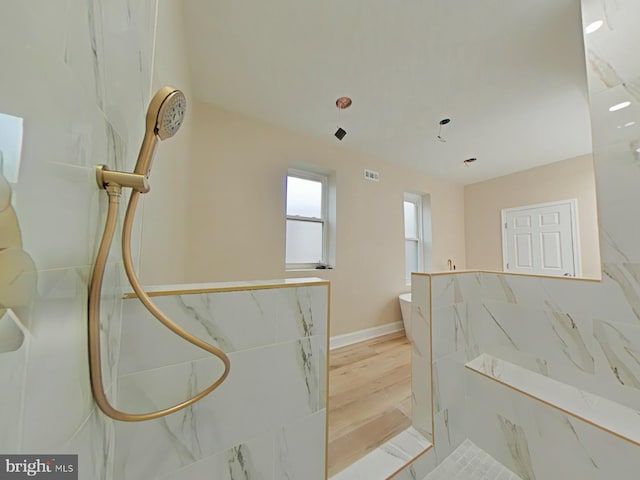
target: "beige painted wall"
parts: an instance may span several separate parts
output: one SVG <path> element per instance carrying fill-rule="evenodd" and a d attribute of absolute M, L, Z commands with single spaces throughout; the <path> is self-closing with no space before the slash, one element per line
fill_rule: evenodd
<path fill-rule="evenodd" d="M 350 150 L 327 133 L 327 141 L 298 134 L 199 102 L 193 102 L 193 143 L 191 147 L 189 191 L 187 282 L 242 280 L 310 276 L 320 276 L 332 282 L 331 335 L 338 335 L 401 320 L 397 294 L 409 291 L 404 276 L 403 196 L 404 191 L 431 193 L 434 269 L 446 269 L 446 258 L 453 258 L 460 269 L 465 267 L 463 188 Z M 284 270 L 285 234 L 285 181 L 287 169 L 302 162 L 335 172 L 337 193 L 336 269 L 289 272 Z M 380 171 L 380 183 L 363 180 L 364 167 Z"/>
<path fill-rule="evenodd" d="M 548 165 L 470 185 L 465 186 L 465 226 L 467 267 L 471 269 L 481 269 L 502 271 L 501 209 L 575 198 L 577 199 L 582 271 L 584 277 L 593 278 L 601 278 L 597 217 L 597 211 L 593 160 L 591 154 L 565 160 Z"/>
<path fill-rule="evenodd" d="M 188 256 L 187 240 L 188 182 L 188 173 L 190 166 L 191 135 L 194 122 L 193 117 L 191 86 L 181 2 L 168 1 L 159 3 L 157 20 L 156 49 L 153 76 L 153 93 L 165 85 L 171 85 L 181 89 L 188 98 L 187 113 L 183 124 L 175 136 L 159 143 L 150 176 L 151 192 L 144 196 L 137 218 L 142 220 L 141 226 L 142 230 L 140 246 L 133 245 L 134 252 L 140 248 L 140 261 L 139 274 L 142 281 L 147 284 L 173 284 L 185 282 L 186 260 Z"/>

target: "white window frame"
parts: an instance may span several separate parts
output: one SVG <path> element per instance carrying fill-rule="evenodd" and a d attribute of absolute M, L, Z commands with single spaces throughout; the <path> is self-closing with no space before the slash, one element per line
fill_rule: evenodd
<path fill-rule="evenodd" d="M 414 204 L 416 206 L 417 218 L 417 237 L 408 237 L 404 236 L 405 260 L 404 264 L 406 270 L 406 245 L 407 241 L 411 241 L 417 243 L 418 259 L 418 272 L 424 271 L 424 245 L 423 212 L 422 196 L 419 194 L 405 192 L 403 200 L 403 231 L 406 232 L 405 223 L 406 219 L 404 216 L 404 204 L 405 202 Z M 405 271 L 407 285 L 411 285 L 411 274 Z"/>
<path fill-rule="evenodd" d="M 322 224 L 322 258 L 320 262 L 316 263 L 286 263 L 285 268 L 289 270 L 314 269 L 324 264 L 325 268 L 328 264 L 329 244 L 328 200 L 329 194 L 329 177 L 319 173 L 297 169 L 289 169 L 287 173 L 287 185 L 288 183 L 288 177 L 292 177 L 320 182 L 322 186 L 321 211 L 321 218 L 310 217 L 291 215 L 287 215 L 287 194 L 285 191 L 285 229 L 287 220 L 305 221 Z M 286 262 L 286 244 L 285 246 L 285 262 Z"/>

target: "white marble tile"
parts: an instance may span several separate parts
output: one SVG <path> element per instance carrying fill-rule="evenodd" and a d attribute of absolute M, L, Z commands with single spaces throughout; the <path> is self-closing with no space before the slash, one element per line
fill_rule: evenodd
<path fill-rule="evenodd" d="M 640 326 L 634 326 L 605 321 L 601 321 L 595 320 L 593 327 L 593 333 L 598 345 L 604 354 L 610 375 L 620 384 L 636 390 L 640 389 L 640 366 L 638 362 L 640 351 Z"/>
<path fill-rule="evenodd" d="M 361 480 L 377 478 L 387 478 L 402 469 L 413 459 L 431 447 L 431 443 L 416 430 L 411 427 L 394 437 L 362 458 L 331 478 L 331 480 Z"/>
<path fill-rule="evenodd" d="M 513 304 L 518 302 L 516 295 L 509 283 L 508 278 L 511 278 L 512 276 L 499 273 L 483 273 L 480 280 L 481 286 L 481 297 L 483 300 L 488 299 Z"/>
<path fill-rule="evenodd" d="M 431 323 L 430 294 L 431 277 L 424 275 L 412 275 L 412 298 L 411 311 L 412 333 L 412 426 L 428 439 L 432 439 L 431 373 Z"/>
<path fill-rule="evenodd" d="M 272 434 L 265 434 L 251 439 L 222 452 L 207 457 L 176 471 L 156 477 L 160 480 L 207 480 L 211 479 L 222 480 L 240 480 L 249 479 L 272 480 L 286 477 L 274 477 L 274 440 Z"/>
<path fill-rule="evenodd" d="M 3 407 L 3 412 L 0 416 L 0 451 L 8 453 L 20 451 L 21 439 L 21 429 L 23 420 L 24 398 L 24 391 L 29 345 L 32 336 L 25 331 L 19 348 L 0 353 L 0 383 L 3 387 L 0 391 L 0 403 Z M 7 313 L 7 321 L 13 322 Z"/>
<path fill-rule="evenodd" d="M 628 479 L 635 478 L 638 467 L 637 446 L 581 421 L 568 416 L 538 401 L 476 375 L 467 371 L 467 383 L 470 395 L 475 400 L 470 406 L 473 420 L 470 424 L 470 439 L 524 479 L 558 480 L 572 478 L 593 480 L 605 478 Z"/>
<path fill-rule="evenodd" d="M 432 387 L 431 376 L 431 359 L 420 356 L 412 351 L 411 372 L 411 383 L 412 395 L 411 418 L 412 426 L 430 441 L 432 437 L 432 398 L 431 391 Z"/>
<path fill-rule="evenodd" d="M 275 290 L 247 290 L 247 291 L 153 297 L 152 301 L 174 322 L 196 336 L 226 352 L 232 352 L 276 343 L 277 300 Z M 156 320 L 136 298 L 124 300 L 123 316 L 127 319 L 123 325 L 120 371 L 123 375 L 182 362 L 209 357 L 209 353 L 190 344 L 174 334 Z"/>
<path fill-rule="evenodd" d="M 479 351 L 477 342 L 475 338 L 473 326 L 473 320 L 469 315 L 477 310 L 471 305 L 466 302 L 460 302 L 446 307 L 434 308 L 432 313 L 433 357 L 434 360 L 458 351 L 464 351 L 468 358 L 473 358 L 478 355 Z"/>
<path fill-rule="evenodd" d="M 138 145 L 141 141 L 144 131 L 144 121 L 148 102 L 151 97 L 150 87 L 156 0 L 145 0 L 138 2 L 120 1 L 107 4 L 94 0 L 89 5 L 90 33 L 92 45 L 95 45 L 95 58 L 96 84 L 105 92 L 101 105 L 106 116 L 127 145 Z M 127 78 L 128 82 L 122 82 L 121 78 Z"/>
<path fill-rule="evenodd" d="M 391 477 L 394 480 L 418 480 L 425 479 L 423 478 L 436 467 L 436 461 L 435 452 L 433 448 L 421 455 L 410 464 L 408 465 L 395 475 Z"/>
<path fill-rule="evenodd" d="M 485 300 L 483 306 L 501 333 L 498 337 L 501 345 L 532 354 L 549 362 L 564 362 L 573 365 L 576 369 L 590 374 L 594 374 L 593 339 L 591 335 L 591 322 L 589 318 L 565 312 L 548 303 L 543 304 L 538 307 L 492 302 Z"/>
<path fill-rule="evenodd" d="M 465 411 L 464 388 L 464 383 L 460 381 L 464 374 L 464 367 L 467 362 L 466 357 L 463 352 L 458 352 L 436 360 L 433 365 L 434 385 L 434 411 L 439 412 L 446 408 L 455 418 L 456 424 L 464 424 Z M 449 438 L 452 435 L 448 433 Z"/>
<path fill-rule="evenodd" d="M 325 453 L 326 445 L 325 441 L 326 411 L 321 410 L 313 414 L 291 424 L 284 425 L 276 433 L 274 453 L 275 458 L 274 479 L 309 480 L 325 480 L 326 476 L 325 469 Z"/>
<path fill-rule="evenodd" d="M 469 302 L 478 299 L 480 291 L 480 273 L 472 272 L 459 272 L 446 275 L 432 275 L 433 292 L 432 301 L 435 308 L 440 308 L 449 306 L 464 302 Z"/>
<path fill-rule="evenodd" d="M 68 269 L 39 272 L 38 297 L 34 313 L 33 328 L 26 373 L 25 410 L 23 437 L 23 448 L 27 451 L 44 451 L 51 450 L 69 440 L 94 409 L 94 403 L 89 383 L 87 344 L 86 300 L 88 269 Z"/>
<path fill-rule="evenodd" d="M 270 378 L 271 369 L 276 367 L 277 352 L 272 348 L 261 348 L 229 355 L 232 367 L 228 378 L 219 388 L 192 406 L 166 417 L 136 424 L 118 423 L 116 429 L 115 478 L 136 479 L 144 475 L 154 476 L 177 470 L 213 454 L 227 450 L 253 437 L 264 434 L 278 425 L 273 411 L 278 409 L 277 397 Z M 171 405 L 180 399 L 186 399 L 189 393 L 201 390 L 220 368 L 216 360 L 206 359 L 126 376 L 120 379 L 118 387 L 118 408 L 140 412 Z"/>
<path fill-rule="evenodd" d="M 277 295 L 274 299 L 277 310 L 277 330 L 276 337 L 277 341 L 288 341 L 318 335 L 326 335 L 328 323 L 328 286 L 310 286 L 306 287 L 281 288 L 277 290 Z"/>
<path fill-rule="evenodd" d="M 113 471 L 115 440 L 114 427 L 115 421 L 103 415 L 96 407 L 79 427 L 71 439 L 61 445 L 55 447 L 55 452 L 78 455 L 78 475 L 80 480 L 114 480 Z"/>
<path fill-rule="evenodd" d="M 411 323 L 412 327 L 412 349 L 416 355 L 426 358 L 430 358 L 431 354 L 431 306 L 430 302 L 431 294 L 430 292 L 431 278 L 425 275 L 413 275 L 412 282 Z"/>
<path fill-rule="evenodd" d="M 281 401 L 279 415 L 282 420 L 287 422 L 316 412 L 325 407 L 326 397 L 326 366 L 327 353 L 326 348 L 326 336 L 321 335 L 278 345 L 279 353 L 275 367 L 271 375 L 277 391 L 282 393 L 286 392 L 286 399 Z"/>
<path fill-rule="evenodd" d="M 325 382 L 325 377 L 318 377 L 318 363 L 323 357 L 318 350 L 324 348 L 326 337 L 319 337 L 247 350 L 230 354 L 231 368 L 229 376 L 219 388 L 189 408 L 163 418 L 135 425 L 117 424 L 116 473 L 149 472 L 172 471 L 217 452 L 224 451 L 249 439 L 322 410 L 319 394 L 321 383 Z M 118 405 L 129 410 L 143 411 L 169 405 L 187 397 L 189 393 L 200 391 L 216 372 L 218 361 L 211 359 L 203 359 L 190 363 L 185 363 L 121 377 L 118 386 Z M 149 445 L 153 445 L 161 455 L 143 456 Z"/>
<path fill-rule="evenodd" d="M 605 429 L 631 441 L 640 444 L 640 417 L 637 411 L 606 399 L 578 389 L 488 355 L 482 355 L 467 364 L 467 368 L 490 377 L 512 388 L 525 393 L 588 422 L 598 425 Z"/>

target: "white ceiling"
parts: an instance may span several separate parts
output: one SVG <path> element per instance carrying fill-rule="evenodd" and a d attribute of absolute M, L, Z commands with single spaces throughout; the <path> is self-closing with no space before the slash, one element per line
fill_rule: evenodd
<path fill-rule="evenodd" d="M 579 0 L 269 0 L 185 0 L 184 6 L 194 93 L 201 100 L 294 130 L 326 139 L 397 164 L 403 164 L 455 182 L 467 184 L 591 152 L 589 109 Z M 353 97 L 353 107 L 338 114 L 334 101 L 342 95 Z M 447 143 L 437 141 L 438 121 L 446 116 L 453 121 L 442 130 Z M 333 136 L 338 124 L 348 132 L 342 143 Z M 477 156 L 478 162 L 466 168 L 461 161 Z"/>

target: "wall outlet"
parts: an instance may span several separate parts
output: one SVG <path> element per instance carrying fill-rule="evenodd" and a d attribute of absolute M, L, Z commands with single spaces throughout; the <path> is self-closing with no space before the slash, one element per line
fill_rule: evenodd
<path fill-rule="evenodd" d="M 378 172 L 372 170 L 366 169 L 364 169 L 364 179 L 372 181 L 379 182 L 380 176 Z"/>

